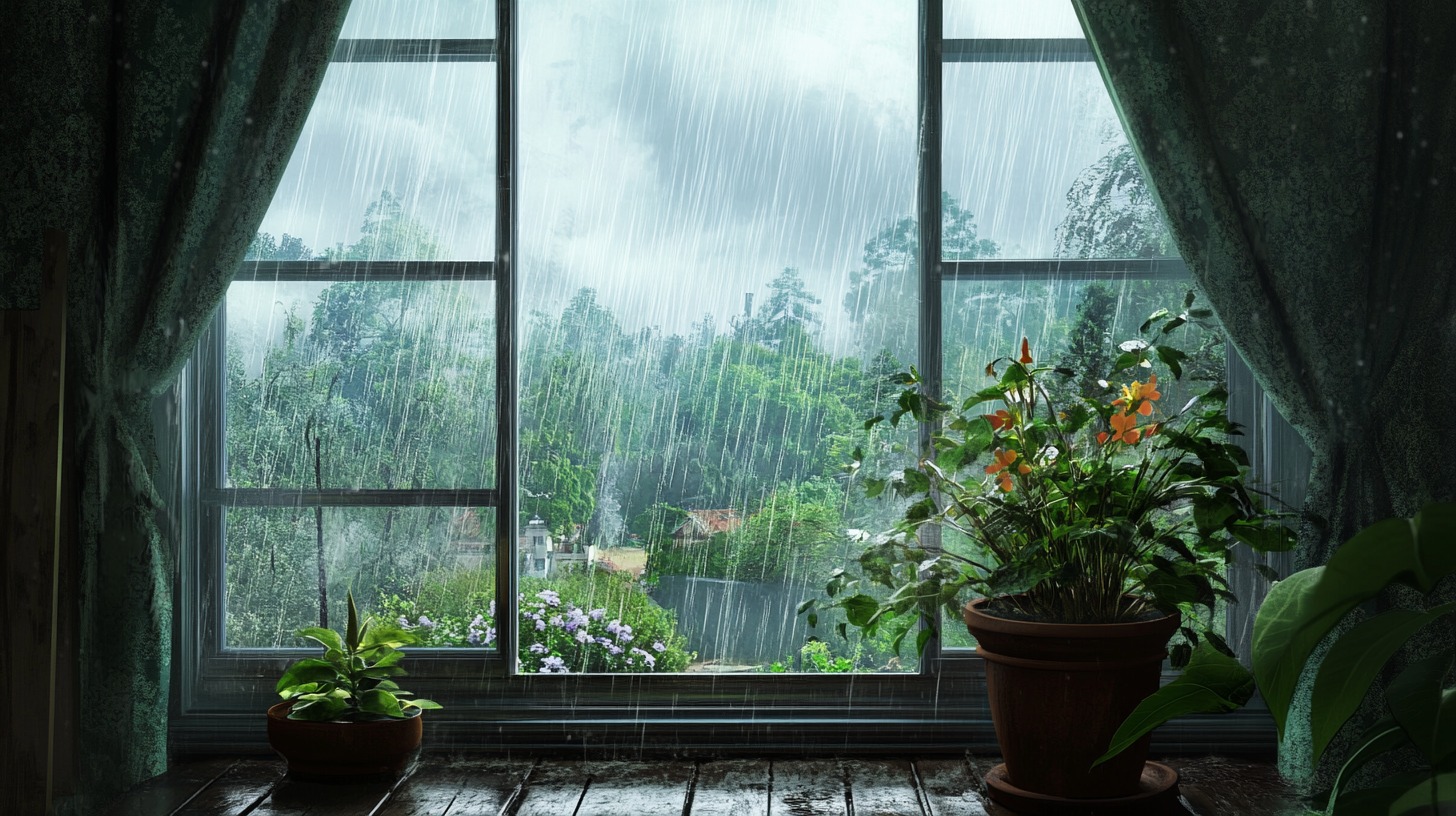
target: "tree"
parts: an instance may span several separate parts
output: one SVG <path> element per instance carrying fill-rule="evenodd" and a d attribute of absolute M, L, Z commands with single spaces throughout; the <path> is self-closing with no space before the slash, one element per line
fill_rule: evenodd
<path fill-rule="evenodd" d="M 308 260 L 314 257 L 312 251 L 298 238 L 285 233 L 277 241 L 270 233 L 258 232 L 250 243 L 244 260 L 275 261 L 285 261 Z"/>
<path fill-rule="evenodd" d="M 776 349 L 803 344 L 810 341 L 823 322 L 815 308 L 821 301 L 808 290 L 798 271 L 793 268 L 785 268 L 769 285 L 769 296 L 758 312 L 739 321 L 736 326 L 739 338 L 757 342 L 769 348 Z"/>
<path fill-rule="evenodd" d="M 844 309 L 861 334 L 861 351 L 870 354 L 885 350 L 901 360 L 913 360 L 918 356 L 919 294 L 919 224 L 914 218 L 903 218 L 884 227 L 865 244 L 861 268 L 852 273 L 850 288 L 844 298 Z M 997 242 L 979 237 L 973 214 L 963 208 L 950 193 L 942 193 L 942 257 L 951 261 L 993 257 L 1000 251 Z"/>
<path fill-rule="evenodd" d="M 1163 222 L 1156 203 L 1130 145 L 1121 140 L 1109 152 L 1079 175 L 1067 193 L 1068 213 L 1057 231 L 1057 257 L 1090 258 L 1134 258 L 1161 257 L 1177 254 L 1172 239 Z"/>

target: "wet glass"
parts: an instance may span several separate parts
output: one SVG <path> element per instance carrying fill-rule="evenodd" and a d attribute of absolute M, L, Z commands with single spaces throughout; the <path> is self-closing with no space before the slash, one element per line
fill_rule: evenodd
<path fill-rule="evenodd" d="M 916 358 L 918 271 L 915 267 L 916 21 L 914 4 L 819 2 L 618 2 L 539 2 L 522 5 L 520 82 L 522 339 L 520 365 L 522 523 L 538 518 L 553 538 L 595 547 L 598 581 L 633 576 L 633 598 L 671 615 L 682 643 L 676 669 L 692 672 L 872 671 L 914 668 L 913 646 L 897 657 L 886 643 L 838 638 L 835 615 L 823 614 L 814 630 L 796 610 L 859 550 L 849 531 L 887 525 L 895 508 L 866 501 L 841 473 L 856 445 L 872 446 L 862 422 L 891 392 L 884 378 Z M 592 665 L 587 670 L 638 671 L 640 666 Z M 584 582 L 570 592 L 601 592 Z"/>
<path fill-rule="evenodd" d="M 1013 259 L 1046 258 L 1175 257 L 1176 252 L 1094 63 L 1081 62 L 992 62 L 947 64 L 944 68 L 943 131 L 943 181 L 945 193 L 974 228 L 974 242 L 948 230 L 942 244 L 946 259 L 989 257 Z"/>
<path fill-rule="evenodd" d="M 1082 39 L 1083 33 L 1070 0 L 1017 0 L 1013 3 L 1002 0 L 943 0 L 943 36 L 948 39 L 1067 38 Z"/>
<path fill-rule="evenodd" d="M 341 38 L 464 39 L 490 39 L 496 33 L 495 0 L 352 0 L 341 34 Z"/>
<path fill-rule="evenodd" d="M 490 63 L 389 62 L 331 64 L 259 232 L 275 243 L 256 247 L 249 258 L 267 260 L 492 260 L 495 254 L 496 102 L 494 65 Z"/>
<path fill-rule="evenodd" d="M 340 280 L 336 282 L 239 281 L 231 285 L 226 302 L 225 487 L 300 489 L 325 488 L 409 490 L 414 489 L 481 489 L 495 485 L 496 447 L 494 288 L 490 282 Z"/>

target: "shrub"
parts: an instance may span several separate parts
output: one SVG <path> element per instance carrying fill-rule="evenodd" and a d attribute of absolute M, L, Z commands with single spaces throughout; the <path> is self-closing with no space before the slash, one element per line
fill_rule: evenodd
<path fill-rule="evenodd" d="M 522 673 L 615 672 L 675 672 L 684 671 L 695 655 L 685 649 L 685 639 L 677 632 L 675 614 L 659 606 L 634 583 L 630 575 L 593 570 L 567 572 L 548 578 L 525 578 L 520 581 L 519 608 L 519 660 Z M 425 647 L 475 647 L 493 645 L 497 633 L 492 571 L 456 571 L 427 578 L 413 599 L 392 595 L 383 599 L 380 613 L 408 627 Z"/>

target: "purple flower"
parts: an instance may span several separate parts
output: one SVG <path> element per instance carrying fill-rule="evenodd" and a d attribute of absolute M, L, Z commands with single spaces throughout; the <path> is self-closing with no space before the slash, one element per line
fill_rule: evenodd
<path fill-rule="evenodd" d="M 554 615 L 549 620 L 549 624 L 559 628 L 563 627 L 564 623 L 563 618 L 558 615 Z"/>
<path fill-rule="evenodd" d="M 585 629 L 578 629 L 575 634 L 576 641 L 581 644 L 586 644 L 591 642 L 594 640 L 591 634 Z"/>
<path fill-rule="evenodd" d="M 660 654 L 666 650 L 666 646 L 660 641 L 655 641 L 652 645 L 652 649 Z"/>
<path fill-rule="evenodd" d="M 544 644 L 538 643 L 532 643 L 529 647 L 530 652 L 534 654 L 546 654 L 549 650 Z"/>
<path fill-rule="evenodd" d="M 605 628 L 608 633 L 614 635 L 618 635 L 624 628 L 618 619 L 614 619 L 607 624 Z"/>
<path fill-rule="evenodd" d="M 483 640 L 485 645 L 490 645 L 495 641 L 496 635 L 496 631 L 494 627 L 487 627 Z"/>
<path fill-rule="evenodd" d="M 496 603 L 494 599 L 492 599 L 489 604 L 488 611 L 489 616 L 493 619 L 496 615 Z"/>
<path fill-rule="evenodd" d="M 573 607 L 569 610 L 567 618 L 562 626 L 568 632 L 573 632 L 588 625 L 590 619 L 579 608 Z"/>
<path fill-rule="evenodd" d="M 607 643 L 606 646 L 610 654 L 614 656 L 622 654 L 623 650 L 619 647 L 611 643 Z"/>
<path fill-rule="evenodd" d="M 535 620 L 535 629 L 538 631 L 546 631 L 547 626 L 545 621 L 538 617 Z"/>
<path fill-rule="evenodd" d="M 418 619 L 419 625 L 428 629 L 433 629 L 436 627 L 436 623 L 432 621 L 425 615 L 420 615 Z"/>
<path fill-rule="evenodd" d="M 397 620 L 398 625 L 402 628 L 407 629 L 411 628 L 410 624 L 408 620 L 405 616 L 401 615 Z"/>
<path fill-rule="evenodd" d="M 468 633 L 467 642 L 474 646 L 481 646 L 481 631 L 475 628 L 471 628 Z"/>
<path fill-rule="evenodd" d="M 606 611 L 603 607 L 600 609 L 594 609 L 590 611 L 589 615 L 592 620 L 597 621 L 601 621 L 605 615 Z"/>
<path fill-rule="evenodd" d="M 473 628 L 482 628 L 486 625 L 483 616 L 477 614 L 469 625 Z"/>
<path fill-rule="evenodd" d="M 560 605 L 561 601 L 558 592 L 548 589 L 537 593 L 536 597 L 541 599 L 551 606 L 555 607 Z"/>
<path fill-rule="evenodd" d="M 539 673 L 569 673 L 561 657 L 553 656 L 548 656 L 542 660 L 542 664 Z"/>

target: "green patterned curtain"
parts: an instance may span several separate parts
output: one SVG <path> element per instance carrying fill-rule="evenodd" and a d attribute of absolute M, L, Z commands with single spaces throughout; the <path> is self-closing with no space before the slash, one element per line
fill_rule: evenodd
<path fill-rule="evenodd" d="M 1426 501 L 1456 499 L 1456 163 L 1456 3 L 1373 0 L 1074 0 L 1099 65 L 1185 260 L 1235 345 L 1281 412 L 1302 435 L 1314 454 L 1306 524 L 1297 558 L 1299 569 L 1325 562 L 1332 549 L 1360 528 L 1385 517 L 1414 515 Z M 1311 773 L 1307 735 L 1294 733 L 1281 752 L 1283 770 L 1316 786 L 1329 781 L 1327 767 Z"/>
<path fill-rule="evenodd" d="M 78 435 L 72 473 L 79 488 L 80 623 L 79 627 L 81 787 L 86 796 L 72 803 L 74 810 L 165 769 L 169 696 L 175 542 L 161 535 L 156 517 L 160 502 L 151 478 L 159 469 L 150 410 L 154 398 L 170 385 L 223 294 L 268 205 L 320 84 L 349 0 L 109 0 L 29 0 L 8 11 L 2 97 L 6 149 L 0 167 L 8 207 L 0 224 L 0 265 L 15 282 L 39 265 L 42 226 L 64 229 L 70 242 L 68 422 Z M 23 303 L 26 288 L 16 283 L 8 296 Z"/>

